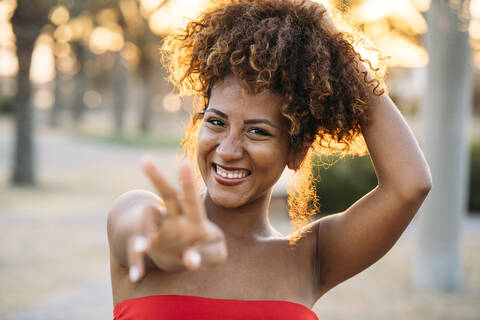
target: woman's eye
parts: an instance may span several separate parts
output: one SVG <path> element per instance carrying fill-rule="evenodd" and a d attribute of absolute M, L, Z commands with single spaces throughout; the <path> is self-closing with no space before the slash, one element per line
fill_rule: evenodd
<path fill-rule="evenodd" d="M 267 136 L 271 136 L 268 132 L 262 129 L 258 128 L 253 128 L 249 130 L 249 132 L 257 135 Z"/>
<path fill-rule="evenodd" d="M 224 126 L 224 124 L 221 120 L 213 118 L 212 119 L 208 119 L 207 122 L 215 126 Z"/>

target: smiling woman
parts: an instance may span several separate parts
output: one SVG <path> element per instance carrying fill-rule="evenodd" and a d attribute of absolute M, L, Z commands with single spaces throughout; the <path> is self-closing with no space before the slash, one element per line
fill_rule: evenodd
<path fill-rule="evenodd" d="M 199 169 L 208 190 L 209 197 L 217 205 L 229 208 L 239 207 L 255 201 L 262 197 L 269 198 L 272 185 L 278 180 L 287 163 L 288 153 L 288 145 L 287 124 L 280 112 L 282 102 L 281 97 L 274 95 L 268 90 L 256 95 L 244 95 L 239 79 L 230 75 L 224 82 L 213 88 L 209 105 L 203 114 L 204 119 L 198 134 L 197 146 L 197 157 Z"/>
<path fill-rule="evenodd" d="M 317 319 L 309 308 L 327 291 L 373 264 L 390 249 L 415 215 L 432 186 L 429 168 L 409 127 L 390 99 L 382 90 L 382 82 L 375 69 L 354 50 L 351 36 L 337 30 L 322 5 L 308 1 L 282 0 L 234 0 L 221 2 L 166 40 L 162 50 L 164 63 L 171 72 L 170 78 L 182 94 L 192 93 L 201 98 L 195 110 L 183 144 L 186 153 L 198 168 L 207 190 L 201 196 L 197 189 L 191 164 L 187 161 L 180 166 L 181 192 L 176 191 L 148 157 L 142 160 L 142 168 L 160 195 L 138 190 L 129 191 L 116 200 L 108 215 L 108 229 L 115 319 Z M 316 213 L 311 164 L 312 155 L 317 152 L 353 154 L 363 138 L 374 165 L 379 185 L 344 212 L 310 222 L 310 217 Z M 268 213 L 273 187 L 286 166 L 298 173 L 289 197 L 289 213 L 296 228 L 291 234 L 283 235 L 270 224 Z"/>

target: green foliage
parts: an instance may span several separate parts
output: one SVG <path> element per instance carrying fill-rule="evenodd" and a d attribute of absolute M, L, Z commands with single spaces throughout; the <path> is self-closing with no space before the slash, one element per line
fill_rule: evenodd
<path fill-rule="evenodd" d="M 127 132 L 124 134 L 119 136 L 112 134 L 107 134 L 84 130 L 76 132 L 76 137 L 96 142 L 135 148 L 176 148 L 180 147 L 181 137 L 170 135 L 163 135 L 159 136 L 139 134 L 140 133 Z"/>
<path fill-rule="evenodd" d="M 318 198 L 320 203 L 320 215 L 326 215 L 342 211 L 346 209 L 357 200 L 377 186 L 377 179 L 372 165 L 369 156 L 348 158 L 341 160 L 326 170 L 320 163 L 320 159 L 323 162 L 331 162 L 331 158 L 316 158 L 314 161 L 314 175 Z"/>
<path fill-rule="evenodd" d="M 469 212 L 480 212 L 480 140 L 476 140 L 471 144 L 470 163 L 470 175 L 469 198 L 469 202 L 468 204 Z"/>
<path fill-rule="evenodd" d="M 324 169 L 320 164 L 320 158 L 315 159 L 314 172 L 314 176 L 316 180 L 317 195 L 320 203 L 320 215 L 326 215 L 343 211 L 360 198 L 377 186 L 378 182 L 369 156 L 362 157 L 348 158 L 339 161 L 328 169 Z M 471 150 L 469 197 L 468 208 L 469 212 L 480 212 L 480 139 L 471 143 Z M 327 162 L 331 162 L 330 158 Z M 324 158 L 325 162 L 328 159 Z"/>
<path fill-rule="evenodd" d="M 0 115 L 5 114 L 12 114 L 13 112 L 13 101 L 11 98 L 1 97 L 0 95 Z"/>

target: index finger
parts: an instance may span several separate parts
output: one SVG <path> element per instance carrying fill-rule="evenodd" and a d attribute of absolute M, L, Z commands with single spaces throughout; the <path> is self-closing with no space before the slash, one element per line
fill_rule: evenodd
<path fill-rule="evenodd" d="M 168 214 L 178 215 L 180 213 L 180 209 L 178 201 L 177 191 L 157 169 L 154 163 L 153 164 L 153 159 L 149 154 L 141 158 L 141 166 L 144 172 L 152 183 L 155 188 L 160 194 L 165 204 L 166 209 Z"/>
<path fill-rule="evenodd" d="M 185 215 L 189 216 L 191 218 L 200 220 L 205 218 L 205 211 L 202 203 L 200 197 L 198 190 L 196 189 L 195 180 L 193 172 L 193 168 L 188 160 L 184 160 L 180 166 L 179 170 L 180 180 L 181 185 L 184 193 L 184 198 L 182 202 L 182 207 Z"/>

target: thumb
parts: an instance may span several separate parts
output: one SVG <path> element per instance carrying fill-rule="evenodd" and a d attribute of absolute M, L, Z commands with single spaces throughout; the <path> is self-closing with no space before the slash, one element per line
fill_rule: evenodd
<path fill-rule="evenodd" d="M 227 249 L 224 241 L 218 241 L 206 244 L 200 246 L 192 247 L 186 250 L 183 255 L 183 262 L 186 268 L 190 270 L 195 270 L 201 268 L 209 269 L 214 267 L 226 261 L 227 255 Z"/>
<path fill-rule="evenodd" d="M 191 270 L 195 270 L 199 268 L 201 264 L 202 260 L 202 258 L 200 254 L 197 249 L 193 248 L 188 248 L 183 254 L 183 258 L 182 256 L 183 263 L 187 269 Z"/>

